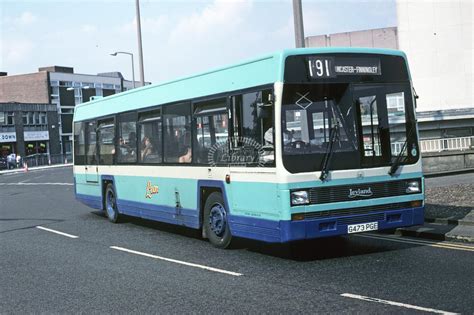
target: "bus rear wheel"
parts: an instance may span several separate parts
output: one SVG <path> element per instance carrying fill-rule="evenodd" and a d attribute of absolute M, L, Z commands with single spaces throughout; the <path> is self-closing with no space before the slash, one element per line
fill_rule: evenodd
<path fill-rule="evenodd" d="M 211 244 L 215 247 L 225 249 L 231 244 L 232 237 L 228 222 L 228 213 L 221 193 L 214 192 L 209 195 L 206 201 L 204 208 L 203 223 L 203 229 Z"/>
<path fill-rule="evenodd" d="M 118 211 L 117 205 L 116 194 L 114 188 L 112 184 L 108 184 L 106 188 L 105 195 L 105 210 L 108 219 L 113 223 L 118 223 L 120 220 L 120 215 Z"/>

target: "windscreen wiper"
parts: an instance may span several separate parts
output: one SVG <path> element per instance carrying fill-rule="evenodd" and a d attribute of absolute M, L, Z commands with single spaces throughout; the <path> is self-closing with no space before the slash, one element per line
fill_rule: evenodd
<path fill-rule="evenodd" d="M 406 139 L 401 149 L 394 162 L 392 163 L 389 171 L 388 174 L 393 177 L 399 167 L 401 162 L 402 162 L 402 158 L 403 154 L 407 147 L 409 139 L 411 138 L 412 133 L 415 128 L 413 127 L 416 125 L 412 124 Z"/>
<path fill-rule="evenodd" d="M 329 174 L 328 170 L 329 170 L 330 163 L 333 152 L 333 146 L 339 136 L 339 125 L 337 121 L 336 123 L 330 130 L 330 137 L 329 141 L 328 148 L 324 157 L 321 169 L 321 173 L 320 178 L 321 181 L 325 181 L 327 178 Z"/>

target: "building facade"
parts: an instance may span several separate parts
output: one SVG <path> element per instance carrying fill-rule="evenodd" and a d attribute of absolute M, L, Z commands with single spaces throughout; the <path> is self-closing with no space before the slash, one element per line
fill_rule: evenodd
<path fill-rule="evenodd" d="M 103 97 L 115 94 L 133 88 L 133 82 L 124 79 L 120 72 L 104 73 L 100 73 L 96 75 L 82 74 L 74 73 L 74 69 L 70 67 L 54 66 L 39 68 L 37 73 L 24 74 L 18 75 L 8 75 L 4 72 L 0 78 L 0 102 L 7 102 L 33 103 L 44 104 L 48 103 L 56 106 L 57 124 L 56 128 L 59 132 L 59 137 L 58 141 L 60 148 L 60 153 L 67 155 L 72 153 L 72 122 L 74 109 L 76 105 L 88 101 L 93 97 L 99 96 Z M 136 86 L 139 86 L 139 82 L 136 82 Z"/>
<path fill-rule="evenodd" d="M 22 156 L 28 156 L 36 154 L 43 154 L 56 155 L 61 154 L 59 126 L 57 110 L 56 105 L 36 103 L 22 103 L 11 102 L 7 103 L 0 103 L 0 156 L 4 157 L 12 153 Z"/>

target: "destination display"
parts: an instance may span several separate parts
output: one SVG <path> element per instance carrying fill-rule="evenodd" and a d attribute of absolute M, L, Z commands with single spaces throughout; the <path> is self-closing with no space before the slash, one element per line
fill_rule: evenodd
<path fill-rule="evenodd" d="M 338 57 L 316 56 L 307 57 L 307 62 L 309 71 L 309 75 L 312 79 L 325 78 L 334 78 L 340 75 L 380 75 L 382 74 L 381 70 L 380 59 L 376 58 L 358 58 Z"/>

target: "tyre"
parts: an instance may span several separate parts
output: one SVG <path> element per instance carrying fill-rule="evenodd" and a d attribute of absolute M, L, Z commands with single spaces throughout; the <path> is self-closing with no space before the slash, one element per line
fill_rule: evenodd
<path fill-rule="evenodd" d="M 204 206 L 203 223 L 204 234 L 206 235 L 213 246 L 223 249 L 229 247 L 232 237 L 228 222 L 228 213 L 221 193 L 213 192 L 208 197 Z"/>
<path fill-rule="evenodd" d="M 117 205 L 116 194 L 114 188 L 112 184 L 108 184 L 105 193 L 105 209 L 106 215 L 110 222 L 117 223 L 120 221 L 120 215 L 118 211 Z"/>

